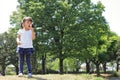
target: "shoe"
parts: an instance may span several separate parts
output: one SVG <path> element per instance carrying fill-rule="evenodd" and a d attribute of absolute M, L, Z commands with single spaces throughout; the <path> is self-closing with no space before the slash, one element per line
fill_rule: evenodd
<path fill-rule="evenodd" d="M 23 76 L 23 73 L 19 73 L 18 76 L 21 77 Z"/>
<path fill-rule="evenodd" d="M 30 73 L 28 73 L 28 78 L 31 78 L 32 76 L 32 74 Z"/>

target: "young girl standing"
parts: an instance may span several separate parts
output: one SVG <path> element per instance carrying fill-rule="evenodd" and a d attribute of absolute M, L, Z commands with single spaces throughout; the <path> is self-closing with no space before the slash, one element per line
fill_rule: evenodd
<path fill-rule="evenodd" d="M 33 40 L 35 39 L 35 35 L 34 28 L 32 26 L 32 18 L 30 17 L 24 17 L 22 23 L 21 22 L 22 28 L 18 30 L 17 41 L 18 46 L 19 60 L 19 72 L 18 76 L 23 76 L 23 70 L 24 58 L 26 58 L 26 60 L 28 71 L 28 77 L 32 77 L 32 71 L 31 58 L 30 60 L 31 54 L 32 54 L 34 50 L 33 47 Z"/>

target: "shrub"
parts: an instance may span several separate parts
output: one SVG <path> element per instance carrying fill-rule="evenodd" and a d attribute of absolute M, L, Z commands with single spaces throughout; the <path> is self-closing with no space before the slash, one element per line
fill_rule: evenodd
<path fill-rule="evenodd" d="M 113 72 L 111 75 L 111 77 L 120 77 L 120 72 Z"/>

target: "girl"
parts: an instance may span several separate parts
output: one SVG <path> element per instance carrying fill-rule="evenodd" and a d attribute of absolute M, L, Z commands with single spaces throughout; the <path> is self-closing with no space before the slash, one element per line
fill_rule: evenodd
<path fill-rule="evenodd" d="M 17 40 L 18 47 L 19 59 L 19 72 L 18 76 L 23 76 L 23 70 L 24 58 L 25 56 L 26 60 L 28 71 L 28 77 L 32 77 L 32 69 L 30 57 L 34 50 L 33 49 L 33 40 L 35 39 L 35 35 L 34 28 L 32 26 L 32 18 L 30 17 L 24 17 L 22 23 L 21 22 L 22 27 L 23 28 L 19 29 L 17 37 L 16 41 Z"/>

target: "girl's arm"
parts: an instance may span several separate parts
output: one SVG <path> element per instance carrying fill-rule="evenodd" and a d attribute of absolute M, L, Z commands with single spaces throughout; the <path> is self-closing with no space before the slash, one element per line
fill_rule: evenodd
<path fill-rule="evenodd" d="M 34 40 L 36 36 L 35 35 L 34 28 L 31 29 L 32 33 L 32 40 Z"/>
<path fill-rule="evenodd" d="M 20 35 L 18 33 L 16 40 L 17 44 L 20 45 L 21 45 L 20 39 Z"/>
<path fill-rule="evenodd" d="M 32 40 L 34 40 L 36 36 L 35 37 L 34 27 L 33 29 L 33 24 L 30 25 L 30 29 L 32 32 Z"/>

